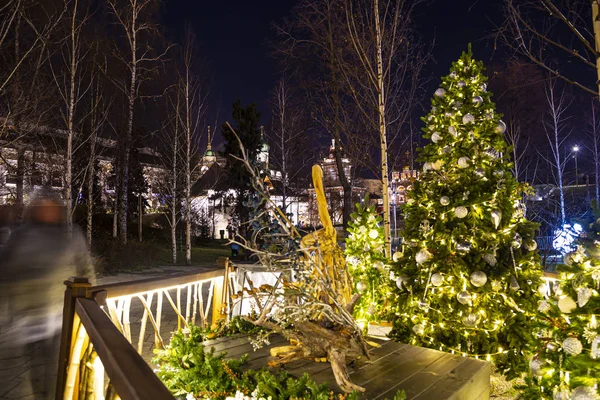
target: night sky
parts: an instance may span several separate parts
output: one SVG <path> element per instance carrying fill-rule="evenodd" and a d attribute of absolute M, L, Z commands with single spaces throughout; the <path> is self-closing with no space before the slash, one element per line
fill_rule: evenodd
<path fill-rule="evenodd" d="M 271 25 L 289 15 L 297 0 L 256 1 L 238 0 L 214 1 L 182 0 L 168 0 L 164 5 L 163 19 L 169 36 L 176 41 L 181 41 L 185 21 L 191 24 L 197 36 L 200 56 L 207 61 L 212 80 L 208 125 L 218 117 L 219 124 L 230 118 L 232 104 L 239 96 L 244 104 L 256 102 L 263 113 L 263 124 L 268 125 L 270 114 L 269 98 L 274 83 L 278 77 L 275 62 L 269 55 L 270 47 L 268 43 L 275 36 Z M 501 0 L 430 0 L 420 6 L 416 16 L 417 28 L 426 43 L 431 44 L 435 40 L 433 51 L 434 58 L 425 73 L 433 78 L 429 84 L 432 92 L 442 76 L 448 73 L 450 63 L 458 58 L 469 42 L 473 43 L 474 55 L 489 64 L 493 52 L 493 42 L 485 37 L 490 35 L 501 18 Z"/>

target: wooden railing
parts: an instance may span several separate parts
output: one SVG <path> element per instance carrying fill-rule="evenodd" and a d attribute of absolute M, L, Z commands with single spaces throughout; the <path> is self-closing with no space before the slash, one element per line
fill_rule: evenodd
<path fill-rule="evenodd" d="M 224 258 L 217 262 L 222 269 L 201 273 L 188 273 L 159 278 L 92 287 L 85 278 L 72 278 L 66 282 L 65 301 L 56 394 L 56 399 L 173 399 L 173 397 L 156 376 L 143 356 L 148 321 L 154 332 L 153 348 L 164 346 L 161 324 L 163 313 L 163 304 L 167 303 L 174 312 L 178 323 L 162 328 L 168 332 L 193 324 L 207 326 L 227 317 L 233 276 L 228 259 Z M 132 325 L 131 310 L 137 308 L 142 314 Z M 139 322 L 139 329 L 133 328 Z"/>

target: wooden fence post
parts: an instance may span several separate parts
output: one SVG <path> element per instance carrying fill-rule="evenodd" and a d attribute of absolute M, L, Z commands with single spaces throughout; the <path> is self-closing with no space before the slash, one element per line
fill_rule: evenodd
<path fill-rule="evenodd" d="M 55 399 L 62 399 L 66 377 L 67 367 L 69 362 L 73 330 L 73 323 L 75 315 L 75 302 L 76 298 L 84 298 L 89 297 L 89 289 L 91 286 L 87 278 L 79 277 L 71 277 L 63 283 L 66 285 L 64 300 L 63 317 L 59 355 Z"/>
<path fill-rule="evenodd" d="M 227 316 L 227 301 L 228 289 L 229 259 L 228 257 L 220 257 L 216 260 L 219 267 L 223 267 L 223 279 L 214 279 L 214 285 L 212 303 L 212 320 L 211 327 L 216 328 L 219 322 Z"/>

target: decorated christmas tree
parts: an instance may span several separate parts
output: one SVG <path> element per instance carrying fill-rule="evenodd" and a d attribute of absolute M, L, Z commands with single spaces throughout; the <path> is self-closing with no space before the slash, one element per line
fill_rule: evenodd
<path fill-rule="evenodd" d="M 384 314 L 386 302 L 389 296 L 389 288 L 386 284 L 385 271 L 387 260 L 384 254 L 384 229 L 380 226 L 381 220 L 374 207 L 357 205 L 357 211 L 352 214 L 348 229 L 345 252 L 348 266 L 354 285 L 354 292 L 361 295 L 354 309 L 354 316 L 359 323 L 367 323 L 372 321 L 379 322 Z"/>
<path fill-rule="evenodd" d="M 470 50 L 452 65 L 450 74 L 443 79 L 433 98 L 431 111 L 425 118 L 424 137 L 432 142 L 422 149 L 420 159 L 424 164 L 422 177 L 414 183 L 405 208 L 404 246 L 402 252 L 394 255 L 393 276 L 395 281 L 393 338 L 404 342 L 493 361 L 500 370 L 511 377 L 527 369 L 526 351 L 535 341 L 530 326 L 537 312 L 541 279 L 541 269 L 534 235 L 537 225 L 525 219 L 525 207 L 521 201 L 527 188 L 513 177 L 504 135 L 505 128 L 486 88 L 483 63 L 474 60 Z"/>
<path fill-rule="evenodd" d="M 534 355 L 530 361 L 531 375 L 528 380 L 529 386 L 524 397 L 528 399 L 591 400 L 600 398 L 600 331 L 599 321 L 600 313 L 600 219 L 590 225 L 589 230 L 580 236 L 576 250 L 565 255 L 563 264 L 558 267 L 560 279 L 558 289 L 548 292 L 549 298 L 540 302 L 539 310 L 541 314 L 536 327 L 541 329 Z"/>

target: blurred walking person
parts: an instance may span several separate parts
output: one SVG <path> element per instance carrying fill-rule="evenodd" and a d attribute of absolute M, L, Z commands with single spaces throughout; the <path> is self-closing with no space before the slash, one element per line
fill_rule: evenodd
<path fill-rule="evenodd" d="M 84 236 L 75 226 L 70 236 L 67 229 L 65 208 L 59 194 L 44 188 L 35 194 L 25 212 L 25 219 L 22 225 L 13 230 L 8 240 L 0 250 L 0 296 L 4 296 L 0 301 L 7 305 L 2 308 L 4 315 L 0 319 L 3 325 L 0 329 L 5 334 L 0 334 L 0 346 L 6 349 L 20 349 L 21 353 L 31 359 L 29 371 L 32 389 L 36 399 L 50 399 L 54 396 L 65 286 L 63 282 L 71 276 L 87 277 L 93 284 L 95 276 Z"/>

